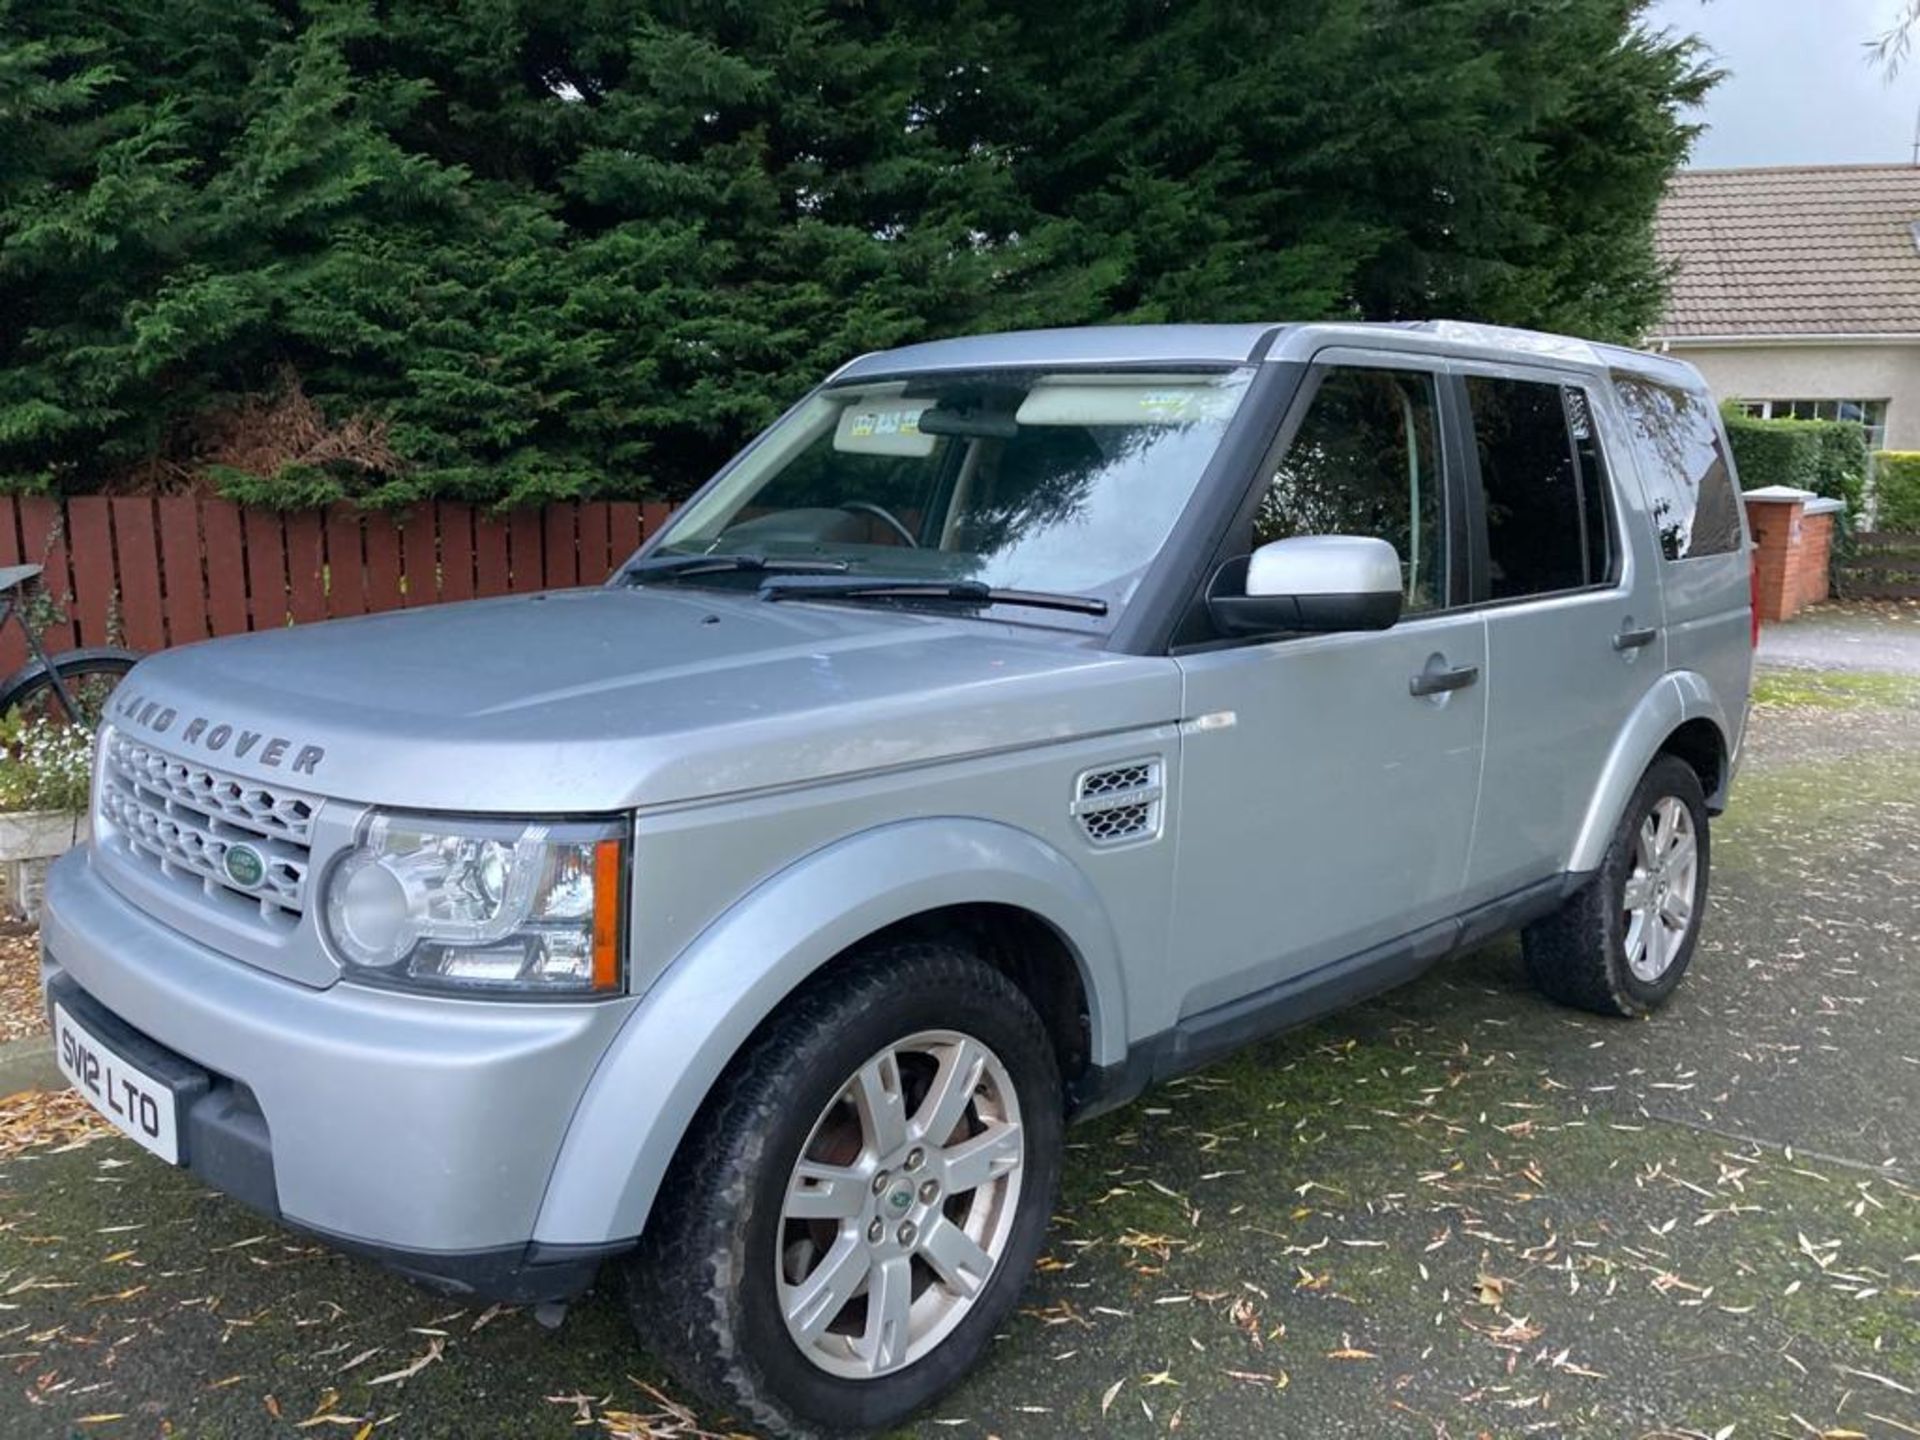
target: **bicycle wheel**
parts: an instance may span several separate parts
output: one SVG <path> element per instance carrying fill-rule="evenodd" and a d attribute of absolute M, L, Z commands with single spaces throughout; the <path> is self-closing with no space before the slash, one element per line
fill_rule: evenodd
<path fill-rule="evenodd" d="M 35 661 L 0 684 L 0 716 L 17 710 L 28 722 L 76 723 L 95 730 L 104 716 L 111 693 L 140 657 L 132 651 L 109 647 L 95 647 L 62 652 L 43 662 Z M 55 672 L 74 703 L 74 712 L 69 712 L 52 681 Z"/>

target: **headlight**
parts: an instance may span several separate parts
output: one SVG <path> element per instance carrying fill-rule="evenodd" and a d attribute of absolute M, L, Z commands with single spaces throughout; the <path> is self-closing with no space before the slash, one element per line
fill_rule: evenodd
<path fill-rule="evenodd" d="M 390 984 L 445 991 L 567 995 L 612 994 L 622 983 L 625 848 L 623 827 L 562 822 L 491 821 L 375 812 L 362 826 L 357 845 L 329 867 L 324 886 L 324 925 L 329 941 L 351 974 Z"/>

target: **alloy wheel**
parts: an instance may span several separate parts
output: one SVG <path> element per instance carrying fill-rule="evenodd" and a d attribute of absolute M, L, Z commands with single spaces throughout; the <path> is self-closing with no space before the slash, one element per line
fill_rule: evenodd
<path fill-rule="evenodd" d="M 1633 867 L 1623 887 L 1622 908 L 1625 921 L 1625 952 L 1630 971 L 1641 982 L 1656 983 L 1674 963 L 1692 923 L 1698 890 L 1699 844 L 1692 812 L 1679 798 L 1667 794 L 1655 802 L 1635 837 Z"/>
<path fill-rule="evenodd" d="M 816 1121 L 785 1185 L 776 1265 L 778 1304 L 791 1337 L 813 1364 L 841 1378 L 872 1379 L 903 1369 L 935 1349 L 971 1310 L 1007 1250 L 1018 1208 L 1026 1148 L 1018 1097 L 1006 1067 L 986 1045 L 962 1032 L 918 1032 L 878 1052 L 859 1067 Z"/>

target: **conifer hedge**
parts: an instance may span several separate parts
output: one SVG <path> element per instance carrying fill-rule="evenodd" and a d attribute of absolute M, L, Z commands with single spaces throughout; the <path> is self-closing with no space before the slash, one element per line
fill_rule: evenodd
<path fill-rule="evenodd" d="M 1692 42 L 1636 29 L 1646 0 L 1309 0 L 1286 4 L 1125 0 L 747 0 L 722 6 L 587 0 L 0 0 L 0 489 L 213 486 L 252 500 L 293 505 L 345 495 L 390 504 L 433 493 L 493 502 L 684 491 L 832 366 L 860 351 L 959 331 L 1090 322 L 1454 315 L 1631 340 L 1655 318 L 1662 283 L 1648 233 L 1657 198 L 1691 137 L 1681 113 L 1713 83 Z"/>

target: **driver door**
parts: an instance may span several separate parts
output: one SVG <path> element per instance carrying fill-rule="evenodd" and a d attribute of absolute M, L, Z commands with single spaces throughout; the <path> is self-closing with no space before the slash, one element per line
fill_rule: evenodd
<path fill-rule="evenodd" d="M 1334 351 L 1312 367 L 1284 427 L 1281 454 L 1261 473 L 1245 537 L 1246 548 L 1293 535 L 1358 534 L 1389 540 L 1400 554 L 1405 585 L 1402 620 L 1386 631 L 1294 636 L 1203 646 L 1178 657 L 1186 689 L 1171 960 L 1182 1020 L 1253 997 L 1270 1000 L 1340 973 L 1342 960 L 1451 917 L 1467 870 L 1485 737 L 1487 640 L 1481 615 L 1465 610 L 1464 518 L 1444 410 L 1449 381 L 1445 366 L 1411 357 Z M 1415 684 L 1446 672 L 1452 689 Z"/>

